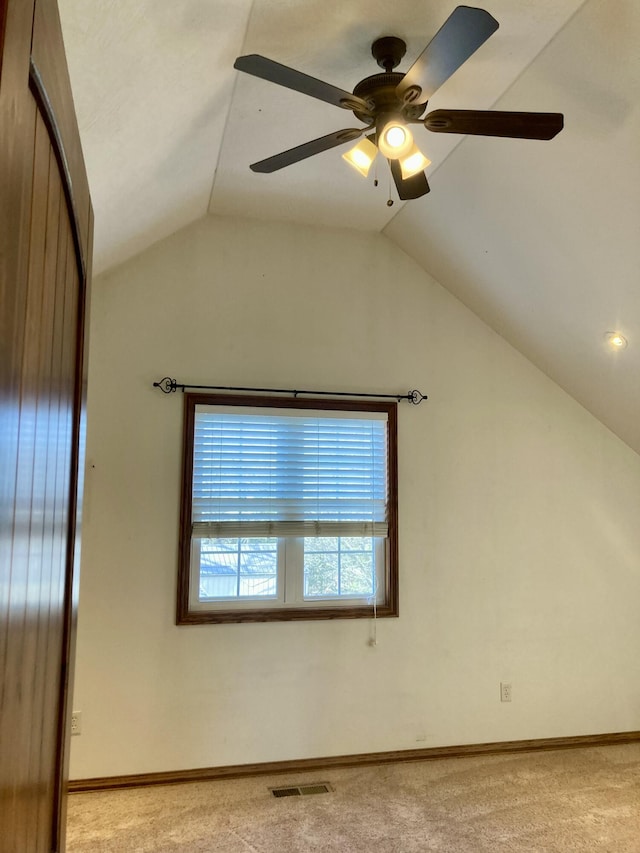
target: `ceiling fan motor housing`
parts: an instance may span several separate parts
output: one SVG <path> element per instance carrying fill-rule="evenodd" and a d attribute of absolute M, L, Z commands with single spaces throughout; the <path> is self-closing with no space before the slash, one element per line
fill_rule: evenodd
<path fill-rule="evenodd" d="M 353 94 L 366 101 L 370 107 L 370 111 L 366 113 L 357 109 L 353 110 L 355 116 L 360 120 L 367 123 L 377 119 L 383 114 L 405 119 L 418 119 L 426 108 L 426 104 L 415 105 L 399 99 L 396 93 L 397 86 L 404 77 L 404 74 L 396 72 L 390 72 L 373 75 L 362 80 L 354 87 Z"/>

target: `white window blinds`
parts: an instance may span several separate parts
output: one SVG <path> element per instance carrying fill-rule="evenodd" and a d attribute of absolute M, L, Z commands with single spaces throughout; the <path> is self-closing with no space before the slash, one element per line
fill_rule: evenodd
<path fill-rule="evenodd" d="M 281 410 L 197 405 L 195 413 L 192 506 L 193 535 L 198 538 L 253 536 L 387 536 L 387 417 L 385 413 L 297 410 L 285 413 Z"/>

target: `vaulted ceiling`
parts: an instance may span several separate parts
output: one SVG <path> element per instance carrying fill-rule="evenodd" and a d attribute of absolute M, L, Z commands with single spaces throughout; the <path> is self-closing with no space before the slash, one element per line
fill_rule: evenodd
<path fill-rule="evenodd" d="M 407 52 L 398 69 L 405 72 L 456 6 L 451 0 L 253 0 L 136 0 L 59 0 L 72 84 L 96 217 L 94 271 L 104 271 L 208 212 L 381 231 L 634 449 L 640 453 L 640 5 L 636 0 L 483 0 L 482 6 L 496 18 L 501 27 L 431 98 L 428 108 L 487 109 L 564 112 L 565 128 L 553 141 L 543 142 L 416 132 L 417 142 L 433 163 L 427 170 L 431 193 L 403 204 L 397 197 L 384 163 L 377 167 L 378 187 L 347 167 L 338 147 L 271 174 L 255 174 L 249 164 L 330 132 L 358 125 L 352 113 L 233 70 L 234 58 L 254 52 L 350 91 L 360 79 L 378 72 L 370 45 L 378 36 L 395 35 L 407 41 Z M 629 340 L 625 350 L 612 351 L 603 335 L 615 329 Z"/>

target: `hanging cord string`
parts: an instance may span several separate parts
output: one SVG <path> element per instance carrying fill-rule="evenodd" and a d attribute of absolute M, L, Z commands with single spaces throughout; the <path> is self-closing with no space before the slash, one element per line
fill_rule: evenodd
<path fill-rule="evenodd" d="M 392 196 L 392 179 L 391 172 L 389 169 L 388 182 L 388 199 L 386 203 L 388 207 L 392 207 L 394 203 Z"/>
<path fill-rule="evenodd" d="M 375 570 L 375 553 L 372 554 L 374 569 L 374 573 L 375 577 L 374 584 L 373 609 L 372 631 L 369 643 L 372 647 L 377 647 L 377 573 Z M 372 548 L 374 548 L 374 543 L 372 540 Z"/>

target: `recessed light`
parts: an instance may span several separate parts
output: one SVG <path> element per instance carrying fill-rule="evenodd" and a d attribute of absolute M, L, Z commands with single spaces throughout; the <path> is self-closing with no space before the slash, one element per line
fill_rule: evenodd
<path fill-rule="evenodd" d="M 611 348 L 615 350 L 620 350 L 626 348 L 628 343 L 626 338 L 619 332 L 615 331 L 605 332 L 605 339 Z"/>

